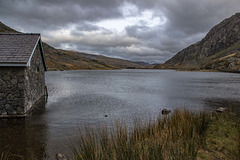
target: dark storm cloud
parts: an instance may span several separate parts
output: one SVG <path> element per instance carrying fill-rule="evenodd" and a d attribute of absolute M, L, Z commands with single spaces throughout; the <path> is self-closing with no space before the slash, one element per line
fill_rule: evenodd
<path fill-rule="evenodd" d="M 78 34 L 82 31 L 94 31 L 99 29 L 99 27 L 95 25 L 87 23 L 83 21 L 83 22 L 78 23 L 76 26 L 75 30 L 71 32 L 73 33 L 70 34 L 74 34 L 72 35 L 77 34 Z"/>
<path fill-rule="evenodd" d="M 194 34 L 197 32 L 205 32 L 218 23 L 222 20 L 230 16 L 236 12 L 238 12 L 240 8 L 239 5 L 239 1 L 235 0 L 204 0 L 200 1 L 184 0 L 174 0 L 174 3 L 169 3 L 172 1 L 167 1 L 164 3 L 165 9 L 165 13 L 168 19 L 169 19 L 169 23 L 168 25 L 170 30 L 177 29 L 182 31 L 187 34 Z"/>
<path fill-rule="evenodd" d="M 55 47 L 69 49 L 73 49 L 91 53 L 95 53 L 137 61 L 145 61 L 153 63 L 162 62 L 171 57 L 179 51 L 189 45 L 198 41 L 215 25 L 224 19 L 240 11 L 239 0 L 202 0 L 200 1 L 188 0 L 98 0 L 0 0 L 0 20 L 15 29 L 26 32 L 41 32 L 44 40 Z M 116 31 L 111 28 L 122 26 L 124 31 Z M 98 22 L 103 22 L 109 20 L 102 25 Z"/>
<path fill-rule="evenodd" d="M 68 24 L 81 22 L 84 21 L 95 21 L 101 19 L 117 17 L 121 16 L 121 14 L 116 8 L 121 2 L 117 0 L 112 1 L 112 0 L 68 0 L 0 0 L 0 7 L 1 19 L 2 19 L 8 22 L 9 18 L 12 21 L 8 23 L 11 24 L 15 23 L 19 26 L 23 26 L 26 31 L 30 26 L 33 31 L 35 26 L 36 29 L 56 28 L 66 27 Z"/>

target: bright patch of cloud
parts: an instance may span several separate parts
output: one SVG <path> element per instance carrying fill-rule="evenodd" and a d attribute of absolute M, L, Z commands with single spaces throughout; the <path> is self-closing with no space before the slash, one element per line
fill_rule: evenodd
<path fill-rule="evenodd" d="M 120 9 L 122 13 L 123 16 L 125 17 L 132 16 L 136 16 L 139 12 L 139 10 L 137 6 L 133 4 L 125 2 Z"/>
<path fill-rule="evenodd" d="M 85 31 L 79 32 L 82 34 L 71 34 L 75 28 L 73 27 L 70 29 L 63 29 L 59 30 L 49 31 L 47 35 L 49 35 L 43 39 L 43 40 L 49 43 L 71 43 L 71 42 L 84 44 L 85 45 L 101 47 L 107 47 L 126 46 L 130 46 L 133 44 L 139 44 L 140 42 L 136 38 L 130 37 L 125 34 L 119 34 L 108 32 L 104 32 L 104 30 Z M 68 45 L 63 48 L 69 48 L 70 46 Z"/>
<path fill-rule="evenodd" d="M 123 16 L 122 18 L 112 19 L 103 20 L 96 23 L 97 26 L 108 29 L 109 30 L 115 32 L 124 32 L 125 28 L 129 26 L 138 26 L 151 27 L 149 28 L 154 27 L 165 24 L 166 22 L 166 18 L 164 17 L 160 17 L 153 14 L 155 13 L 151 10 L 147 10 L 139 11 L 139 9 L 134 5 L 129 3 L 125 3 L 121 8 L 121 9 Z"/>

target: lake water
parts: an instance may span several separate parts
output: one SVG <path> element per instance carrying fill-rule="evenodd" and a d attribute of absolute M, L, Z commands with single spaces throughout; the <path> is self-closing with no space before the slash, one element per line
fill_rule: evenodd
<path fill-rule="evenodd" d="M 39 159 L 48 158 L 53 159 L 56 153 L 62 153 L 69 154 L 70 141 L 76 137 L 79 127 L 87 125 L 96 126 L 104 124 L 112 128 L 112 122 L 117 119 L 130 123 L 136 118 L 139 117 L 145 120 L 153 116 L 157 116 L 164 107 L 173 110 L 177 108 L 188 108 L 195 111 L 203 110 L 212 111 L 221 106 L 231 105 L 237 109 L 240 104 L 239 100 L 240 96 L 240 74 L 209 72 L 179 72 L 171 70 L 110 70 L 108 71 L 55 71 L 46 73 L 46 83 L 49 93 L 48 102 L 44 108 L 44 105 L 35 111 L 29 118 L 14 120 L 0 120 L 0 153 L 4 151 L 9 151 L 15 154 L 22 155 L 27 159 Z"/>

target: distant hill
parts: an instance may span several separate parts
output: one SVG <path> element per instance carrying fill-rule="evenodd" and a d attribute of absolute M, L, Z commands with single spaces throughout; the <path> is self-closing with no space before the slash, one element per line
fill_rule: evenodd
<path fill-rule="evenodd" d="M 138 62 L 134 62 L 126 60 L 116 58 L 112 58 L 100 55 L 97 55 L 82 53 L 79 54 L 85 57 L 91 59 L 100 61 L 112 66 L 114 66 L 118 68 L 139 68 L 152 67 L 153 65 L 146 63 Z"/>
<path fill-rule="evenodd" d="M 101 70 L 114 69 L 135 68 L 141 68 L 152 67 L 153 65 L 129 61 L 120 59 L 97 55 L 90 54 L 74 51 L 64 50 L 60 49 L 56 49 L 48 44 L 43 42 L 44 54 L 45 52 L 47 66 L 48 70 L 77 70 L 81 69 L 86 70 Z M 0 32 L 9 33 L 19 33 L 19 32 L 11 28 L 0 22 Z"/>
<path fill-rule="evenodd" d="M 236 13 L 236 14 L 226 19 L 219 24 L 212 28 L 206 36 L 200 41 L 184 49 L 163 64 L 160 64 L 154 67 L 156 68 L 167 68 L 188 69 L 192 70 L 196 69 L 199 70 L 203 69 L 224 70 L 238 70 L 240 67 L 240 13 Z"/>

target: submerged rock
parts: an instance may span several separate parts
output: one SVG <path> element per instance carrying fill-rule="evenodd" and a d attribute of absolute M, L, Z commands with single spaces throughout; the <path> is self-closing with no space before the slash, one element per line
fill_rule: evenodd
<path fill-rule="evenodd" d="M 170 113 L 172 111 L 164 108 L 162 111 L 162 114 L 165 115 Z"/>
<path fill-rule="evenodd" d="M 216 112 L 222 113 L 223 112 L 227 111 L 227 108 L 222 107 L 218 107 L 220 108 L 217 108 Z"/>
<path fill-rule="evenodd" d="M 59 153 L 58 154 L 57 153 L 55 157 L 56 159 L 57 160 L 67 160 L 65 156 Z"/>

